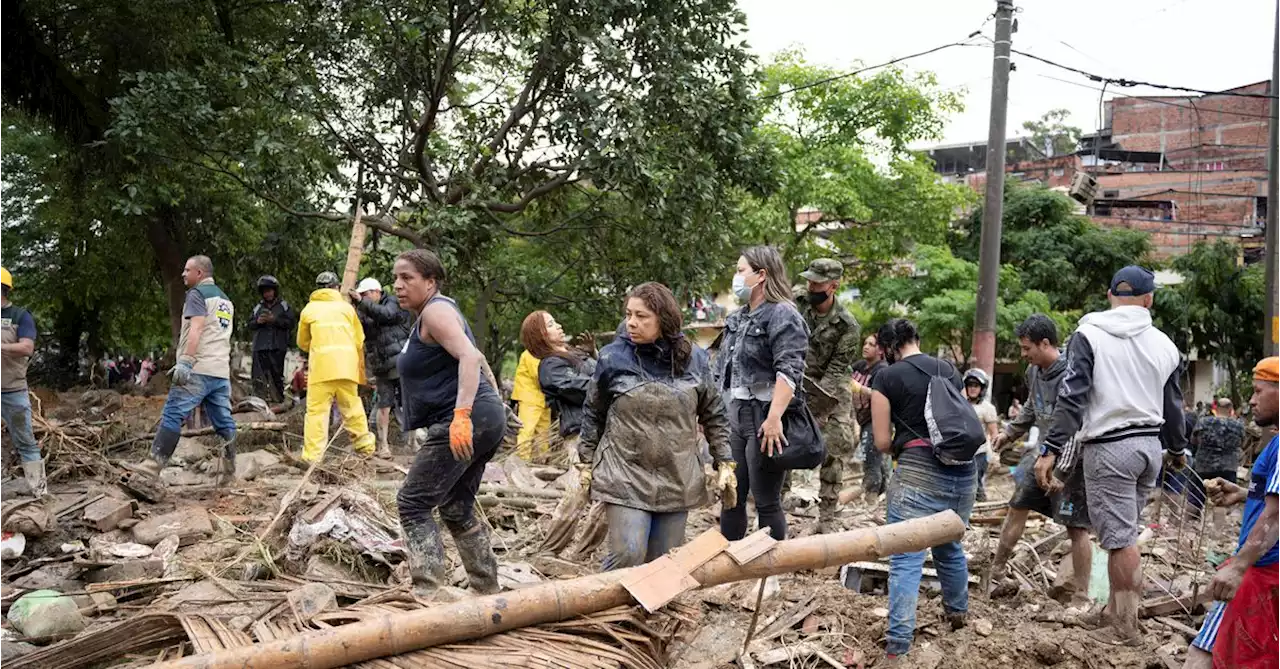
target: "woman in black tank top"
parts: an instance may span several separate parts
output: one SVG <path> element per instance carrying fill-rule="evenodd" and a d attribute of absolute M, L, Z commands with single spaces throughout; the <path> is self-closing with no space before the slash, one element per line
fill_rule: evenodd
<path fill-rule="evenodd" d="M 476 346 L 470 329 L 453 300 L 440 294 L 446 273 L 439 259 L 429 251 L 418 249 L 400 254 L 394 266 L 396 296 L 401 307 L 418 315 L 398 362 L 406 429 L 414 430 L 420 448 L 396 500 L 410 560 L 410 569 L 417 593 L 428 598 L 448 583 L 443 545 L 434 512 L 438 508 L 443 523 L 453 536 L 469 578 L 470 589 L 486 595 L 498 591 L 497 566 L 486 525 L 474 518 L 474 501 L 486 465 L 494 455 L 505 431 L 505 411 L 491 381 L 481 372 L 488 367 Z"/>

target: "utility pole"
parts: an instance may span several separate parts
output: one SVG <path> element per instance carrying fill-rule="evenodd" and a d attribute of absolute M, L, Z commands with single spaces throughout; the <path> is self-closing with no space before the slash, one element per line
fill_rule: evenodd
<path fill-rule="evenodd" d="M 1005 167 L 1007 110 L 1013 13 L 1014 9 L 1012 0 L 997 0 L 989 134 L 987 146 L 986 171 L 987 175 L 980 244 L 980 268 L 973 339 L 973 352 L 977 366 L 992 375 L 995 359 L 996 325 Z"/>
<path fill-rule="evenodd" d="M 1277 292 L 1277 256 L 1280 252 L 1276 237 L 1280 232 L 1280 154 L 1280 70 L 1280 0 L 1277 0 L 1272 63 L 1272 75 L 1269 90 L 1271 96 L 1270 108 L 1268 156 L 1268 180 L 1267 217 L 1265 233 L 1265 267 L 1266 321 L 1264 325 L 1263 353 L 1269 357 L 1280 353 L 1280 319 L 1277 312 L 1277 302 L 1280 297 Z"/>

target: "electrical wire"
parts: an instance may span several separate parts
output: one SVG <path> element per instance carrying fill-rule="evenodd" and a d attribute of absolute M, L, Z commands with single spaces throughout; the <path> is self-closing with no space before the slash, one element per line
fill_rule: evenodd
<path fill-rule="evenodd" d="M 954 47 L 981 46 L 967 41 L 949 43 L 916 53 L 900 57 L 875 65 L 829 77 L 805 84 L 782 90 L 766 96 L 762 96 L 761 100 L 771 100 L 788 94 L 822 85 L 857 75 L 871 70 L 885 67 Z"/>
<path fill-rule="evenodd" d="M 1257 93 L 1242 93 L 1227 91 L 1211 91 L 1193 88 L 1160 84 L 1122 78 L 1110 78 L 1056 62 L 1021 50 L 1011 49 L 1012 52 L 1055 67 L 1084 76 L 1092 81 L 1111 84 L 1122 87 L 1130 87 L 1141 86 L 1165 90 L 1191 92 L 1203 95 L 1254 98 L 1277 100 L 1277 95 Z"/>
<path fill-rule="evenodd" d="M 1165 100 L 1160 97 L 1134 95 L 1125 97 L 1129 97 L 1194 111 L 1194 107 Z M 1035 76 L 1095 91 L 1102 91 L 1103 89 L 1099 87 L 1051 76 L 1046 74 L 1036 73 Z M 1270 120 L 1269 115 L 1230 111 L 1212 110 L 1216 113 L 1223 115 L 1257 118 Z"/>

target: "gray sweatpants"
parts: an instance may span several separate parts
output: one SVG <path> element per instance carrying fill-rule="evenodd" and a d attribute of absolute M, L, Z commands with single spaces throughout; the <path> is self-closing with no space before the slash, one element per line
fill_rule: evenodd
<path fill-rule="evenodd" d="M 1139 436 L 1103 443 L 1086 443 L 1082 445 L 1082 452 L 1089 518 L 1102 548 L 1109 551 L 1121 549 L 1135 544 L 1141 532 L 1139 521 L 1142 508 L 1157 482 L 1162 463 L 1162 449 L 1157 436 Z"/>

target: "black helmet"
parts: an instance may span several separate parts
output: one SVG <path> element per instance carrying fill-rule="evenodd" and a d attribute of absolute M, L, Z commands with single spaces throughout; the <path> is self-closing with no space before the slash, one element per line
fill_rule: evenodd
<path fill-rule="evenodd" d="M 261 292 L 266 289 L 279 289 L 279 284 L 276 278 L 270 275 L 264 275 L 257 280 L 257 289 Z"/>

